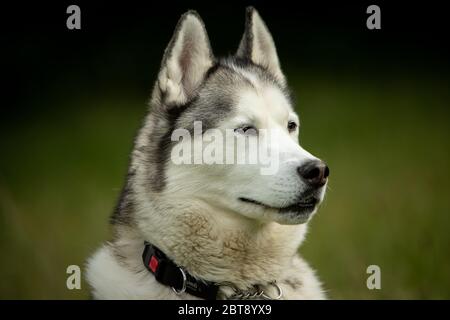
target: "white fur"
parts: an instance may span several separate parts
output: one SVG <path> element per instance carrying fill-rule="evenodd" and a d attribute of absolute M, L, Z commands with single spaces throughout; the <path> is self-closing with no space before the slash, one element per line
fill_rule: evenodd
<path fill-rule="evenodd" d="M 175 249 L 178 256 L 184 258 L 184 265 L 197 272 L 193 274 L 212 281 L 227 281 L 237 284 L 243 290 L 250 284 L 276 279 L 283 291 L 283 299 L 325 299 L 320 284 L 311 268 L 296 253 L 296 249 L 303 237 L 305 230 L 305 225 L 290 226 L 283 226 L 273 223 L 269 225 L 253 226 L 247 222 L 246 228 L 241 228 L 243 222 L 238 219 L 229 219 L 222 216 L 215 224 L 222 222 L 230 229 L 235 228 L 234 232 L 223 234 L 214 233 L 214 240 L 209 238 L 206 234 L 211 226 L 204 221 L 200 222 L 193 220 L 191 225 L 197 228 L 196 233 L 204 235 L 195 239 L 185 238 L 187 232 L 192 233 L 192 230 L 178 230 L 179 234 L 167 234 L 165 244 L 179 243 L 181 237 L 185 244 Z M 143 239 L 135 238 L 127 240 L 120 244 L 129 256 L 126 263 L 118 261 L 111 246 L 105 245 L 96 252 L 88 262 L 87 279 L 93 289 L 93 297 L 97 299 L 198 299 L 188 294 L 177 295 L 168 287 L 159 284 L 149 272 L 142 268 L 141 254 L 143 249 Z M 229 287 L 222 287 L 218 298 L 226 298 L 232 294 Z M 276 296 L 274 288 L 269 286 L 265 288 L 270 296 Z M 181 219 L 193 219 L 200 220 L 197 215 L 187 216 Z M 227 249 L 218 251 L 217 243 L 225 245 Z"/>
<path fill-rule="evenodd" d="M 237 288 L 246 290 L 260 283 L 271 297 L 276 295 L 274 288 L 267 284 L 276 280 L 284 292 L 283 299 L 325 299 L 321 286 L 312 269 L 298 255 L 297 251 L 306 233 L 307 225 L 288 216 L 284 216 L 276 210 L 240 201 L 239 197 L 245 196 L 277 208 L 289 205 L 305 187 L 297 172 L 297 168 L 305 162 L 316 158 L 298 145 L 298 129 L 290 134 L 286 127 L 289 120 L 298 121 L 298 117 L 277 85 L 261 81 L 245 70 L 233 65 L 234 70 L 251 81 L 252 88 L 243 88 L 237 100 L 236 111 L 216 127 L 221 131 L 238 126 L 245 120 L 252 121 L 257 127 L 269 130 L 265 139 L 274 138 L 277 143 L 267 145 L 279 153 L 280 169 L 274 175 L 266 176 L 259 174 L 260 165 L 192 165 L 188 168 L 168 162 L 165 168 L 166 185 L 162 191 L 152 193 L 148 187 L 146 145 L 157 120 L 150 112 L 136 140 L 130 166 L 134 173 L 132 184 L 133 207 L 133 223 L 115 225 L 115 239 L 104 245 L 87 261 L 87 279 L 93 290 L 93 297 L 99 299 L 196 299 L 188 294 L 176 295 L 171 288 L 159 284 L 151 273 L 144 268 L 141 256 L 145 240 L 159 247 L 177 264 L 187 269 L 192 275 L 205 280 L 220 283 L 231 283 Z M 211 64 L 209 46 L 202 24 L 195 15 L 186 15 L 182 20 L 179 31 L 172 41 L 172 52 L 166 52 L 167 58 L 158 78 L 159 87 L 171 101 L 183 102 L 200 80 L 200 75 Z M 258 14 L 254 10 L 253 29 L 258 45 L 251 56 L 276 72 L 281 72 L 271 36 Z M 218 298 L 228 298 L 233 293 L 229 287 L 221 285 Z M 151 103 L 158 103 L 159 96 L 155 95 Z M 325 187 L 320 192 L 323 199 Z M 237 139 L 253 139 L 242 136 Z M 181 58 L 187 53 L 188 60 Z"/>

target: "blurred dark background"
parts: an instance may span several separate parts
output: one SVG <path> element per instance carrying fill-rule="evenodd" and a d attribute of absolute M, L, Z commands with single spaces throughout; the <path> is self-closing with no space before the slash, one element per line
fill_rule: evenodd
<path fill-rule="evenodd" d="M 81 291 L 66 289 L 66 266 L 73 264 L 81 265 L 100 242 L 108 238 L 108 220 L 122 184 L 133 137 L 140 125 L 163 52 L 182 13 L 189 9 L 197 10 L 205 22 L 214 52 L 217 56 L 235 53 L 244 28 L 244 8 L 250 4 L 257 8 L 274 36 L 282 66 L 293 91 L 302 121 L 301 142 L 307 149 L 325 159 L 331 167 L 330 189 L 325 204 L 311 224 L 310 233 L 300 251 L 318 272 L 331 298 L 450 298 L 449 171 L 449 80 L 448 13 L 442 4 L 431 1 L 414 4 L 407 2 L 343 2 L 293 3 L 280 1 L 226 2 L 153 2 L 62 1 L 58 3 L 42 2 L 3 4 L 1 17 L 3 96 L 1 111 L 0 202 L 0 248 L 3 257 L 0 266 L 0 298 L 87 298 L 88 292 L 85 282 Z M 380 265 L 382 273 L 382 290 L 368 290 L 366 286 L 366 267 L 372 264 Z M 81 7 L 81 30 L 68 30 L 66 9 L 71 3 Z M 366 7 L 376 3 L 381 9 L 381 30 L 368 30 Z"/>

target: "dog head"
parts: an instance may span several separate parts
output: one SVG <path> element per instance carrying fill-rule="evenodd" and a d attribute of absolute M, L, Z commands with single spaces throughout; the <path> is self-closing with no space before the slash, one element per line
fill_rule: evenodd
<path fill-rule="evenodd" d="M 148 193 L 162 194 L 175 202 L 195 200 L 257 221 L 275 221 L 281 224 L 298 224 L 306 222 L 323 199 L 329 171 L 325 163 L 312 155 L 301 147 L 298 142 L 300 122 L 292 104 L 285 77 L 281 69 L 273 39 L 267 27 L 255 9 L 248 7 L 244 34 L 235 55 L 224 59 L 216 59 L 213 55 L 204 25 L 197 13 L 190 11 L 183 15 L 165 52 L 156 84 L 153 91 L 150 113 L 138 138 L 134 154 L 138 161 L 135 169 L 146 167 L 141 173 L 149 187 Z M 252 156 L 256 161 L 251 162 Z"/>

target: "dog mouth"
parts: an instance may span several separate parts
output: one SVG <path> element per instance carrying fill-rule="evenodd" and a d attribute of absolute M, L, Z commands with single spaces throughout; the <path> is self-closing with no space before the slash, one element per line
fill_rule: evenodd
<path fill-rule="evenodd" d="M 249 203 L 270 209 L 277 210 L 281 213 L 286 213 L 302 215 L 310 215 L 314 210 L 318 204 L 319 200 L 314 197 L 310 197 L 299 201 L 291 205 L 282 207 L 276 207 L 265 204 L 259 201 L 247 198 L 241 197 L 240 196 L 239 200 L 244 202 Z"/>

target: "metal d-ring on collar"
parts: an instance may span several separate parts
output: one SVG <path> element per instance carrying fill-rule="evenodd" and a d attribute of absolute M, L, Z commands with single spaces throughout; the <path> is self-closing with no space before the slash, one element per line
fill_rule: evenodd
<path fill-rule="evenodd" d="M 282 298 L 283 294 L 282 288 L 275 282 L 277 281 L 272 281 L 274 282 L 268 283 L 274 286 L 277 290 L 278 291 L 278 295 L 274 298 L 271 297 L 265 294 L 263 290 L 261 296 L 267 300 L 278 300 Z"/>
<path fill-rule="evenodd" d="M 182 288 L 179 290 L 178 290 L 174 287 L 173 286 L 171 287 L 174 292 L 178 295 L 179 295 L 185 292 L 187 287 L 186 285 L 187 279 L 187 277 L 185 271 L 180 267 L 178 267 L 179 271 L 181 272 L 183 281 Z"/>

